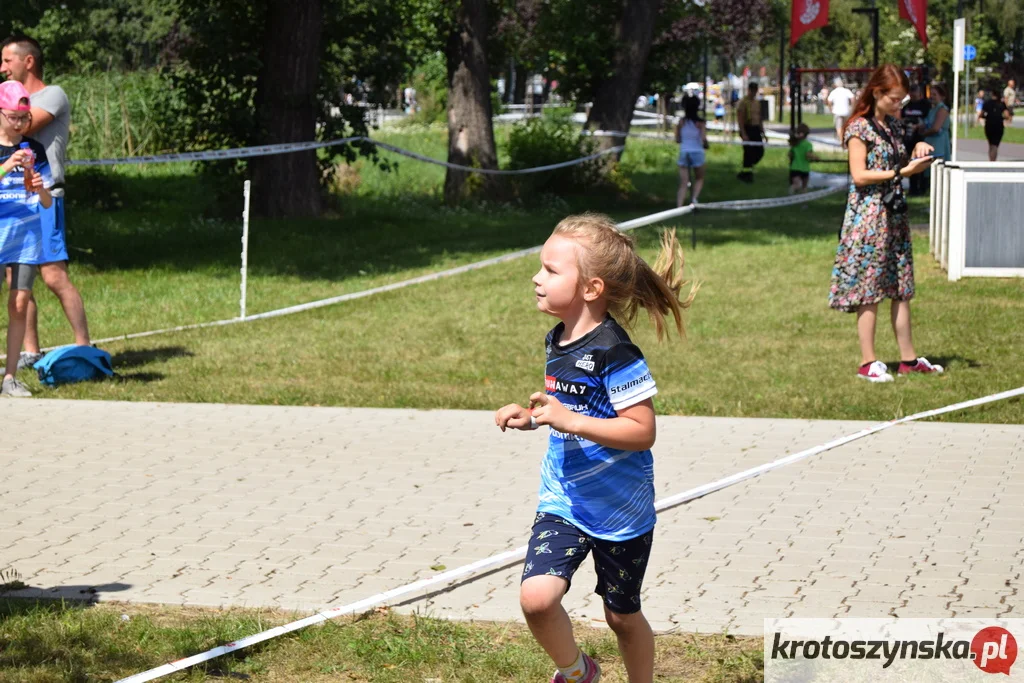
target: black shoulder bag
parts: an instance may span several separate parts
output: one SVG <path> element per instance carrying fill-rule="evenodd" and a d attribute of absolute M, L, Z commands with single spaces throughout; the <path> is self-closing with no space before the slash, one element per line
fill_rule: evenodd
<path fill-rule="evenodd" d="M 905 214 L 909 209 L 902 189 L 902 176 L 898 173 L 902 165 L 902 159 L 898 147 L 892 137 L 876 123 L 873 117 L 868 117 L 869 124 L 877 135 L 884 138 L 893 148 L 894 154 L 898 157 L 896 167 L 892 169 L 897 171 L 896 177 L 885 186 L 881 199 L 886 208 L 895 214 Z"/>

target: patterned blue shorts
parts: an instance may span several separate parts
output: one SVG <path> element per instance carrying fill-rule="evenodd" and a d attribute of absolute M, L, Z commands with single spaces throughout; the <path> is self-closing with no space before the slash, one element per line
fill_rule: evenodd
<path fill-rule="evenodd" d="M 592 537 L 559 516 L 538 511 L 531 535 L 522 580 L 535 576 L 550 575 L 564 578 L 571 588 L 571 579 L 590 551 L 594 552 L 594 562 L 598 580 L 595 593 L 601 595 L 607 608 L 617 614 L 631 614 L 641 610 L 641 589 L 651 550 L 653 530 L 635 538 L 624 541 L 609 541 Z"/>

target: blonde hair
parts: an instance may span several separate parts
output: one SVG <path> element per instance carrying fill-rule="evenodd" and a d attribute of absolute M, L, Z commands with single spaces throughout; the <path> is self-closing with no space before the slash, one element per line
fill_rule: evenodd
<path fill-rule="evenodd" d="M 585 213 L 563 219 L 554 230 L 552 234 L 575 240 L 581 247 L 577 261 L 581 279 L 600 278 L 604 283 L 603 295 L 615 317 L 628 326 L 632 326 L 635 321 L 639 308 L 645 309 L 653 322 L 659 342 L 665 336 L 667 315 L 671 314 L 680 337 L 685 335 L 681 311 L 690 306 L 699 285 L 693 284 L 686 299 L 680 300 L 680 292 L 685 283 L 682 274 L 684 256 L 674 231 L 663 231 L 661 238 L 661 249 L 653 269 L 636 252 L 633 237 L 620 231 L 609 216 L 593 213 Z"/>

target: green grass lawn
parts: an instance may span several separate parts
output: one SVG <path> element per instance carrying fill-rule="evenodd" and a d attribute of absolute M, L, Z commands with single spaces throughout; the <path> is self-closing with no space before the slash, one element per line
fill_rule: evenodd
<path fill-rule="evenodd" d="M 801 121 L 806 124 L 812 129 L 834 129 L 834 120 L 833 115 L 827 112 L 822 114 L 803 112 L 801 117 Z M 785 111 L 784 122 L 788 124 L 790 117 L 790 112 L 788 106 Z"/>
<path fill-rule="evenodd" d="M 688 317 L 688 338 L 659 345 L 646 322 L 635 333 L 659 381 L 658 411 L 668 414 L 855 419 L 885 419 L 1019 386 L 1024 378 L 1019 321 L 1024 310 L 1024 280 L 973 279 L 950 284 L 928 253 L 925 234 L 916 235 L 918 296 L 914 303 L 915 337 L 920 352 L 950 368 L 944 377 L 915 377 L 876 387 L 854 377 L 859 356 L 853 317 L 827 309 L 829 273 L 846 198 L 841 193 L 809 204 L 781 209 L 700 213 L 635 232 L 645 258 L 652 258 L 660 229 L 674 226 L 688 249 L 688 273 L 704 285 Z M 542 337 L 555 321 L 535 312 L 530 281 L 538 265 L 534 256 L 428 284 L 278 319 L 108 344 L 120 378 L 50 390 L 29 384 L 41 397 L 395 407 L 491 409 L 536 391 L 543 361 Z M 448 209 L 438 203 L 443 170 L 406 159 L 389 175 L 364 162 L 346 174 L 335 214 L 315 221 L 254 221 L 250 241 L 250 314 L 387 283 L 539 244 L 563 215 L 591 208 L 624 220 L 673 206 L 677 183 L 674 145 L 631 139 L 622 166 L 635 189 L 626 199 L 607 192 L 578 196 L 535 196 L 512 203 Z M 75 279 L 84 293 L 94 338 L 237 316 L 240 222 L 200 218 L 212 199 L 201 181 L 178 166 L 122 171 L 104 179 L 124 204 L 114 211 L 78 205 L 69 214 Z M 740 150 L 715 144 L 710 151 L 704 201 L 784 195 L 787 181 L 785 150 L 769 150 L 753 187 L 735 182 Z M 389 131 L 388 141 L 442 158 L 445 152 L 443 130 Z M 39 290 L 44 342 L 67 343 L 70 334 L 52 296 Z M 951 420 L 1021 422 L 1024 410 L 1018 400 L 947 416 Z M 888 363 L 898 359 L 890 330 L 879 327 L 879 354 Z M 917 202 L 913 221 L 926 222 L 926 205 Z"/>
<path fill-rule="evenodd" d="M 1007 125 L 1004 130 L 1002 141 L 1004 143 L 1024 144 L 1024 128 L 1018 128 Z M 967 138 L 974 140 L 986 140 L 983 124 L 979 125 L 973 122 L 969 128 Z M 963 131 L 963 127 L 961 125 L 961 135 Z"/>
<path fill-rule="evenodd" d="M 222 657 L 164 680 L 259 680 L 287 683 L 443 681 L 471 683 L 488 680 L 532 682 L 548 679 L 553 667 L 525 627 L 513 624 L 471 624 L 417 617 L 404 617 L 380 610 L 359 617 L 339 619 L 307 628 Z M 0 683 L 113 681 L 293 620 L 297 615 L 248 609 L 228 611 L 105 603 L 90 607 L 50 602 L 0 600 Z M 762 639 L 689 634 L 657 636 L 657 681 L 739 683 L 762 681 Z M 624 683 L 626 679 L 612 632 L 579 626 L 577 632 L 582 648 L 601 662 L 606 683 Z"/>

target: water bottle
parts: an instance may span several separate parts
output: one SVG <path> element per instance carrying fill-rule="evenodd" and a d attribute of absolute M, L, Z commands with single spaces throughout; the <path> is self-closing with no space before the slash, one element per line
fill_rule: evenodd
<path fill-rule="evenodd" d="M 23 163 L 23 172 L 24 184 L 26 192 L 33 192 L 32 184 L 34 172 L 34 155 L 28 142 L 21 142 L 19 146 L 21 150 L 25 151 L 29 156 L 29 160 L 25 163 Z"/>

